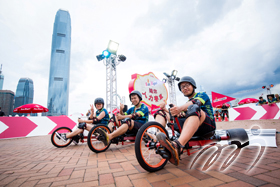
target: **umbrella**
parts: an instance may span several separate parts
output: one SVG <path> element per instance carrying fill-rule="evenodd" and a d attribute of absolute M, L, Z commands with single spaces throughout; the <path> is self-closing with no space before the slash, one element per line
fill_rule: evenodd
<path fill-rule="evenodd" d="M 252 103 L 256 103 L 259 101 L 257 99 L 251 98 L 244 98 L 246 99 L 242 99 L 242 100 L 238 102 L 239 105 Z"/>
<path fill-rule="evenodd" d="M 39 113 L 46 112 L 50 111 L 46 108 L 38 104 L 27 104 L 20 106 L 14 109 L 13 112 L 18 113 Z"/>

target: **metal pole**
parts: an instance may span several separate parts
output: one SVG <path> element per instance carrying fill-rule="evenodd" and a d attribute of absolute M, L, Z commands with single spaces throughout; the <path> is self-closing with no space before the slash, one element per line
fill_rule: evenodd
<path fill-rule="evenodd" d="M 117 81 L 116 66 L 118 65 L 116 62 L 116 55 L 112 55 L 104 62 L 106 62 L 105 66 L 106 64 L 106 107 L 111 113 L 116 107 L 117 109 Z"/>
<path fill-rule="evenodd" d="M 177 105 L 176 98 L 175 86 L 174 81 L 172 78 L 168 78 L 169 96 L 170 94 L 170 103 L 175 104 L 173 105 Z"/>

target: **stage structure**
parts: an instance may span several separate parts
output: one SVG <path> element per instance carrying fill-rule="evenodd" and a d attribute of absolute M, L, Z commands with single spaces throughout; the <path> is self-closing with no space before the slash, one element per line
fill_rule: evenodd
<path fill-rule="evenodd" d="M 120 62 L 124 62 L 127 58 L 123 55 L 117 55 L 117 52 L 119 44 L 111 40 L 110 39 L 107 49 L 102 52 L 102 54 L 96 56 L 98 61 L 104 60 L 103 61 L 103 63 L 106 67 L 106 109 L 110 111 L 111 113 L 116 107 L 117 109 L 117 95 L 118 97 L 117 90 L 117 77 L 116 66 L 120 64 Z"/>
<path fill-rule="evenodd" d="M 178 77 L 176 77 L 178 71 L 177 70 L 173 70 L 170 76 L 169 74 L 168 74 L 164 72 L 163 74 L 168 78 L 165 78 L 162 80 L 165 84 L 166 82 L 168 83 L 169 93 L 169 97 L 170 103 L 175 104 L 173 105 L 177 105 L 176 98 L 175 84 L 175 80 L 178 81 L 181 79 Z"/>

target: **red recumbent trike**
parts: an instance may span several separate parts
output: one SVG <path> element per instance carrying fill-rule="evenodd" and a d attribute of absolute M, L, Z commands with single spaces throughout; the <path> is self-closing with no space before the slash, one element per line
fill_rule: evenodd
<path fill-rule="evenodd" d="M 171 123 L 168 123 L 169 131 L 157 122 L 153 121 L 145 124 L 140 128 L 137 134 L 135 142 L 135 151 L 136 157 L 138 161 L 142 168 L 150 172 L 154 172 L 162 169 L 167 163 L 170 157 L 170 152 L 157 141 L 156 140 L 156 133 L 163 132 L 168 137 L 172 140 L 178 139 L 181 132 L 181 128 L 177 117 L 171 117 Z M 183 152 L 187 152 L 188 155 L 194 154 L 202 149 L 205 149 L 214 146 L 218 142 L 222 140 L 228 140 L 230 144 L 235 144 L 239 148 L 249 145 L 249 139 L 247 134 L 245 130 L 241 128 L 236 129 L 232 129 L 226 130 L 226 136 L 220 136 L 215 134 L 215 131 L 210 132 L 202 136 L 198 136 L 192 137 L 190 141 L 185 145 Z M 177 125 L 175 126 L 174 118 Z"/>
<path fill-rule="evenodd" d="M 83 142 L 81 143 L 87 142 L 88 146 L 93 152 L 98 153 L 106 151 L 110 146 L 112 144 L 117 144 L 125 145 L 130 144 L 135 142 L 136 136 L 135 134 L 129 134 L 129 132 L 126 133 L 111 140 L 107 146 L 103 143 L 105 141 L 105 137 L 101 136 L 100 129 L 108 133 L 112 133 L 107 125 L 99 124 L 97 124 L 89 131 L 87 135 L 84 135 L 84 133 L 81 133 L 81 134 L 69 139 L 65 142 L 56 136 L 56 132 L 61 133 L 69 133 L 73 131 L 70 128 L 66 127 L 61 127 L 57 129 L 53 132 L 51 136 L 51 140 L 53 145 L 59 148 L 66 147 L 72 143 L 74 138 L 78 142 Z M 113 131 L 117 129 L 121 124 L 120 120 L 118 124 L 117 124 L 115 120 L 114 120 L 114 122 L 113 128 L 112 126 Z M 115 115 L 113 113 L 113 120 L 115 119 Z"/>
<path fill-rule="evenodd" d="M 136 136 L 135 134 L 130 134 L 129 131 L 122 135 L 115 138 L 111 140 L 107 146 L 103 143 L 105 139 L 106 138 L 101 135 L 100 130 L 101 129 L 109 134 L 111 132 L 108 126 L 104 125 L 96 125 L 90 130 L 88 135 L 87 138 L 88 147 L 94 152 L 97 153 L 106 151 L 110 146 L 111 144 L 115 144 L 117 145 L 119 144 L 124 145 L 131 144 L 135 142 Z M 118 123 L 114 120 L 114 124 L 112 128 L 114 132 L 121 124 L 121 122 Z M 115 119 L 115 115 L 113 113 L 113 117 L 112 119 Z"/>

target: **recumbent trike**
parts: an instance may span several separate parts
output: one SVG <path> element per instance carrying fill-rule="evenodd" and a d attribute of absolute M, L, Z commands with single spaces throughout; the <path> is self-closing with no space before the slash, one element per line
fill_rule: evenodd
<path fill-rule="evenodd" d="M 181 132 L 181 127 L 179 123 L 178 117 L 174 117 L 170 115 L 170 121 L 167 125 L 170 129 L 168 134 L 167 129 L 157 122 L 153 121 L 147 123 L 142 126 L 139 130 L 136 137 L 135 144 L 135 151 L 136 157 L 138 161 L 142 168 L 150 172 L 154 172 L 162 169 L 167 163 L 170 157 L 170 152 L 157 141 L 153 138 L 157 133 L 162 132 L 168 137 L 172 140 L 178 139 Z M 249 145 L 249 139 L 247 134 L 245 130 L 241 128 L 233 129 L 226 130 L 226 136 L 220 136 L 215 134 L 215 131 L 210 132 L 202 136 L 195 136 L 191 138 L 189 142 L 185 145 L 183 153 L 185 151 L 189 155 L 196 153 L 202 149 L 205 149 L 214 146 L 218 141 L 225 140 L 229 141 L 229 144 L 235 144 L 239 148 Z"/>

